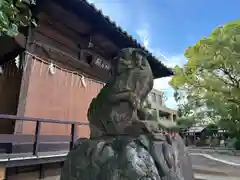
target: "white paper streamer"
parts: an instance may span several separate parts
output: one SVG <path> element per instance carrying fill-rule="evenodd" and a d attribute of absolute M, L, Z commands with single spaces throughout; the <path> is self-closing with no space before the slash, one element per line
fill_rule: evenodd
<path fill-rule="evenodd" d="M 84 74 L 80 73 L 77 71 L 73 71 L 66 69 L 63 68 L 59 66 L 54 63 L 53 64 L 56 73 L 59 68 L 60 72 L 66 73 L 65 75 L 64 73 L 63 79 L 60 79 L 60 83 L 61 82 L 63 81 L 66 86 L 68 83 L 69 77 L 68 79 L 68 74 L 73 74 L 78 76 L 78 78 L 72 78 L 77 81 L 79 80 L 79 82 L 77 82 L 80 88 L 82 85 L 85 89 L 87 87 L 87 83 L 86 80 L 89 81 L 99 84 L 102 84 L 100 85 L 104 86 L 104 83 L 100 81 L 95 80 L 84 76 Z M 40 76 L 42 73 L 42 65 L 45 64 L 50 66 L 51 64 L 49 61 L 52 61 L 50 62 L 54 62 L 54 60 L 50 59 L 47 61 L 35 55 L 28 52 L 24 52 L 28 55 L 32 57 L 33 62 L 32 67 L 32 72 L 35 66 L 35 60 L 40 62 L 41 63 L 40 72 Z M 65 79 L 65 83 L 64 81 Z"/>
<path fill-rule="evenodd" d="M 81 78 L 81 82 L 84 88 L 86 88 L 86 84 L 85 77 L 83 75 Z"/>
<path fill-rule="evenodd" d="M 4 67 L 0 66 L 0 74 L 1 76 L 4 72 L 3 68 Z"/>
<path fill-rule="evenodd" d="M 56 70 L 53 63 L 52 62 L 49 66 L 49 71 L 51 75 L 54 75 L 56 72 Z"/>
<path fill-rule="evenodd" d="M 42 76 L 43 66 L 43 62 L 39 62 L 41 63 L 40 70 L 40 76 Z"/>
<path fill-rule="evenodd" d="M 20 56 L 18 55 L 15 59 L 15 63 L 18 69 L 19 69 L 20 65 Z"/>
<path fill-rule="evenodd" d="M 71 86 L 73 86 L 74 74 L 75 73 L 72 73 L 71 80 Z"/>

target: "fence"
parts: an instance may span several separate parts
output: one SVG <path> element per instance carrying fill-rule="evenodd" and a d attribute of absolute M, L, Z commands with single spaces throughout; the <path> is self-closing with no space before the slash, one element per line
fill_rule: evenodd
<path fill-rule="evenodd" d="M 39 152 L 58 151 L 63 150 L 68 151 L 72 148 L 77 137 L 78 126 L 85 126 L 89 124 L 87 123 L 79 122 L 67 120 L 60 120 L 46 119 L 30 117 L 21 117 L 13 115 L 0 114 L 0 119 L 9 119 L 19 121 L 29 121 L 36 122 L 35 132 L 34 135 L 14 134 L 0 134 L 0 147 L 1 153 L 7 154 L 16 153 L 14 154 L 21 153 L 27 153 L 31 152 L 33 156 L 37 156 Z M 71 125 L 71 132 L 69 136 L 60 136 L 42 135 L 40 134 L 41 126 L 42 123 L 50 123 L 63 124 L 67 124 Z"/>

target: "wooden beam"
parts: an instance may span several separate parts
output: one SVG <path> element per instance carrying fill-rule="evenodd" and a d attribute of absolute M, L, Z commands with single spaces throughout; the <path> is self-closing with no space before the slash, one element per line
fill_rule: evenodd
<path fill-rule="evenodd" d="M 44 57 L 50 57 L 52 52 L 56 50 L 56 51 L 69 54 L 70 56 L 74 58 L 78 58 L 78 57 L 80 50 L 76 49 L 76 47 L 74 48 L 72 48 L 66 44 L 63 43 L 59 41 L 54 39 L 49 35 L 50 36 L 44 35 L 44 34 L 40 32 L 36 32 L 34 36 L 34 40 L 35 46 L 37 45 L 37 47 L 36 51 L 46 51 L 41 53 L 45 54 L 44 55 Z M 42 46 L 44 46 L 44 48 L 38 49 Z"/>
<path fill-rule="evenodd" d="M 23 54 L 19 57 L 21 57 L 21 62 L 23 62 L 25 63 L 26 69 L 23 69 L 21 84 L 20 89 L 18 104 L 17 111 L 17 115 L 22 116 L 24 116 L 25 112 L 27 96 L 28 95 L 28 91 L 30 76 L 32 68 L 32 61 L 30 61 L 28 60 L 29 56 L 25 54 Z M 25 49 L 29 52 L 33 52 L 33 48 L 32 44 L 31 44 L 34 31 L 31 27 L 29 27 L 27 40 Z M 23 121 L 17 120 L 15 122 L 14 134 L 21 134 L 23 129 Z"/>
<path fill-rule="evenodd" d="M 62 41 L 63 38 L 59 38 L 55 37 L 55 34 L 57 34 L 69 39 L 71 42 L 69 43 L 65 42 L 66 46 L 74 49 L 77 51 L 80 49 L 88 48 L 90 37 L 92 37 L 93 45 L 94 45 L 93 49 L 106 59 L 110 59 L 113 58 L 116 53 L 114 53 L 118 50 L 111 44 L 112 48 L 106 48 L 102 46 L 103 41 L 108 43 L 106 44 L 110 44 L 112 42 L 109 42 L 106 38 L 99 35 L 94 31 L 89 32 L 85 34 L 79 33 L 70 28 L 60 21 L 53 19 L 42 12 L 42 13 L 39 14 L 39 22 L 41 25 L 39 29 L 39 31 L 48 37 L 56 40 L 57 41 Z M 57 33 L 52 32 L 57 30 Z M 76 45 L 71 45 L 73 43 Z M 77 49 L 76 46 L 78 46 L 79 47 Z M 45 30 L 48 29 L 48 32 Z M 100 41 L 99 37 L 101 37 Z M 79 48 L 80 45 L 81 48 Z"/>
<path fill-rule="evenodd" d="M 79 33 L 85 33 L 90 31 L 92 27 L 88 24 L 84 22 L 75 14 L 71 12 L 64 10 L 61 6 L 56 3 L 52 2 L 54 1 L 42 0 L 45 5 L 43 11 L 50 17 L 57 21 L 60 21 L 71 29 Z"/>
<path fill-rule="evenodd" d="M 51 59 L 62 64 L 63 64 L 68 67 L 72 70 L 75 70 L 83 73 L 94 79 L 99 80 L 105 82 L 109 79 L 108 75 L 106 72 L 99 69 L 95 69 L 93 70 L 91 66 L 80 59 L 74 57 L 70 54 L 66 53 L 62 53 L 61 51 L 57 49 L 53 50 L 49 50 L 50 47 L 50 49 L 53 47 L 49 46 L 44 46 L 38 45 L 36 42 L 35 46 L 35 50 L 34 54 L 41 57 L 42 58 Z M 51 51 L 51 53 L 47 53 L 50 51 Z"/>
<path fill-rule="evenodd" d="M 79 49 L 77 41 L 75 42 L 71 39 L 63 35 L 58 31 L 53 27 L 45 25 L 42 24 L 40 29 L 37 30 L 37 33 L 40 33 L 45 36 L 49 39 L 51 39 L 56 42 L 57 42 L 63 46 L 68 47 L 68 49 L 78 53 Z M 41 39 L 37 39 L 40 41 L 41 41 Z"/>
<path fill-rule="evenodd" d="M 74 36 L 74 40 L 84 41 L 83 39 L 87 40 L 88 41 L 90 36 L 94 37 L 93 38 L 93 42 L 97 48 L 95 48 L 99 50 L 102 52 L 104 51 L 105 53 L 101 53 L 101 55 L 109 54 L 107 58 L 112 58 L 116 53 L 119 49 L 114 43 L 104 36 L 98 32 L 97 28 L 91 25 L 87 22 L 85 22 L 79 17 L 72 12 L 66 10 L 57 4 L 53 2 L 49 2 L 47 5 L 47 8 L 44 8 L 44 12 L 40 13 L 39 12 L 38 18 L 40 22 L 41 20 L 40 24 L 44 22 L 42 21 L 48 22 L 46 21 L 51 22 L 51 23 L 59 32 L 63 32 L 67 34 L 69 38 Z M 105 48 L 101 45 L 103 40 L 105 41 L 113 47 L 110 48 Z M 95 41 L 95 36 L 97 37 L 101 37 L 101 41 Z M 81 46 L 85 48 L 88 42 L 86 42 L 85 40 L 85 44 Z M 58 15 L 61 14 L 61 16 Z M 81 26 L 78 25 L 80 24 Z M 71 34 L 70 36 L 68 35 Z"/>
<path fill-rule="evenodd" d="M 15 38 L 14 36 L 15 41 L 21 48 L 25 48 L 26 44 L 26 37 L 21 33 L 19 33 Z"/>
<path fill-rule="evenodd" d="M 49 27 L 56 30 L 63 35 L 72 40 L 76 42 L 77 45 L 80 40 L 82 44 L 85 40 L 85 46 L 88 43 L 86 37 L 82 37 L 84 34 L 78 32 L 70 28 L 66 25 L 60 20 L 55 19 L 52 17 L 48 15 L 45 12 L 41 12 L 38 16 L 39 20 L 39 24 L 42 26 Z M 40 26 L 39 31 L 41 31 L 41 27 Z"/>

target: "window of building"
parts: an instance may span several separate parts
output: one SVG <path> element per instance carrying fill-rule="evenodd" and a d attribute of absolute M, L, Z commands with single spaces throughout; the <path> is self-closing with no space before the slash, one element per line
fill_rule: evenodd
<path fill-rule="evenodd" d="M 159 105 L 162 105 L 163 99 L 162 101 L 162 96 L 160 95 L 158 95 L 158 101 Z"/>
<path fill-rule="evenodd" d="M 155 93 L 151 93 L 151 98 L 153 102 L 156 102 L 157 101 L 156 94 Z"/>
<path fill-rule="evenodd" d="M 81 57 L 84 62 L 90 65 L 92 64 L 93 60 L 93 55 L 89 52 L 82 52 L 82 57 Z"/>
<path fill-rule="evenodd" d="M 156 109 L 153 109 L 152 112 L 152 119 L 154 120 L 158 120 L 159 118 L 158 113 Z"/>

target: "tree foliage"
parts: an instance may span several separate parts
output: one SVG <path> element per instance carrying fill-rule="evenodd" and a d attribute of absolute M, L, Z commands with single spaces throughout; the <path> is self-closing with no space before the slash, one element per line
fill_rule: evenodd
<path fill-rule="evenodd" d="M 175 66 L 175 74 L 170 83 L 176 90 L 176 93 L 184 92 L 187 100 L 187 105 L 190 109 L 198 112 L 202 112 L 206 115 L 213 118 L 218 118 L 220 125 L 232 131 L 240 132 L 240 73 L 240 21 L 238 20 L 226 24 L 217 28 L 211 33 L 209 37 L 203 38 L 194 45 L 189 47 L 184 54 L 188 61 L 183 67 Z"/>
<path fill-rule="evenodd" d="M 30 8 L 31 6 L 35 4 L 35 0 L 0 0 L 0 35 L 16 36 L 19 32 L 19 27 L 24 27 L 29 26 L 32 22 L 35 26 L 36 24 L 34 20 L 33 21 L 32 14 Z"/>
<path fill-rule="evenodd" d="M 194 124 L 195 126 L 196 121 L 194 117 L 189 117 L 185 116 L 183 117 L 179 117 L 177 120 L 177 125 L 181 127 L 182 128 L 186 129 L 192 127 Z"/>
<path fill-rule="evenodd" d="M 218 133 L 218 125 L 213 123 L 211 123 L 207 125 L 206 129 L 208 136 L 212 136 L 217 133 Z"/>

